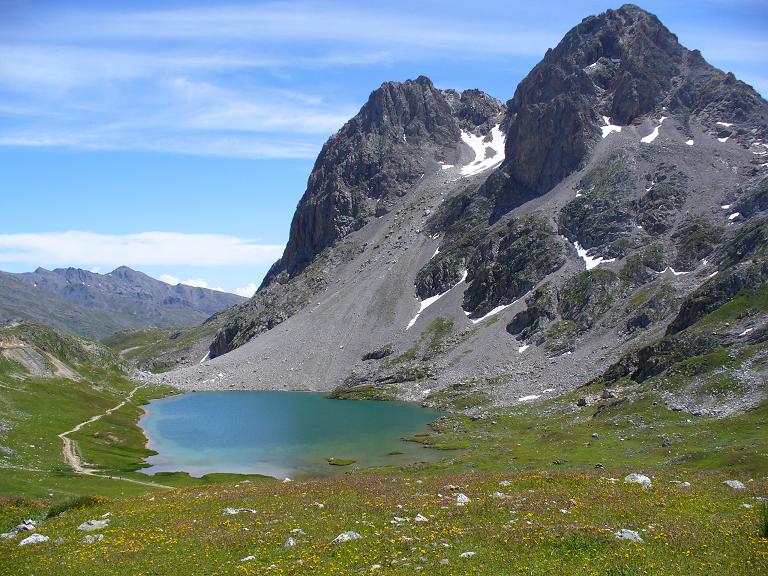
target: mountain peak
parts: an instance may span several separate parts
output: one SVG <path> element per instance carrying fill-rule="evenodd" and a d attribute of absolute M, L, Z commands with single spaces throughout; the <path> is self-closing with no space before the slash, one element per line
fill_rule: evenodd
<path fill-rule="evenodd" d="M 360 111 L 326 142 L 318 157 L 292 222 L 289 240 L 282 258 L 275 264 L 265 278 L 262 286 L 266 286 L 284 272 L 291 276 L 303 270 L 317 254 L 340 238 L 360 228 L 372 218 L 390 209 L 423 174 L 440 168 L 436 161 L 455 151 L 461 140 L 461 130 L 474 130 L 480 125 L 498 120 L 504 106 L 495 99 L 477 90 L 462 92 L 436 89 L 430 79 L 423 75 L 413 80 L 386 82 L 372 92 Z"/>
<path fill-rule="evenodd" d="M 656 16 L 632 4 L 586 18 L 567 33 L 556 47 L 547 51 L 544 57 L 519 84 L 512 99 L 508 103 L 505 163 L 488 181 L 482 195 L 492 198 L 494 205 L 492 220 L 535 197 L 540 196 L 582 165 L 590 149 L 599 138 L 605 117 L 614 125 L 628 125 L 651 113 L 677 114 L 687 123 L 697 119 L 704 125 L 740 120 L 757 137 L 763 137 L 767 131 L 764 100 L 750 87 L 708 64 L 699 52 L 686 50 Z"/>

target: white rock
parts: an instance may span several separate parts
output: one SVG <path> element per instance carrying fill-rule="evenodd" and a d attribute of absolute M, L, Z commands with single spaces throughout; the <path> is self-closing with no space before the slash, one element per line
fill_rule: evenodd
<path fill-rule="evenodd" d="M 417 515 L 414 519 L 415 522 L 423 523 L 428 522 L 428 518 L 421 514 L 417 514 Z"/>
<path fill-rule="evenodd" d="M 284 544 L 284 548 L 288 548 L 296 546 L 298 542 L 295 538 L 291 537 L 289 537 Z"/>
<path fill-rule="evenodd" d="M 20 524 L 16 526 L 16 532 L 31 531 L 35 531 L 37 523 L 37 521 L 30 519 L 26 519 Z"/>
<path fill-rule="evenodd" d="M 233 515 L 246 512 L 251 513 L 256 513 L 256 510 L 252 509 L 242 508 L 229 508 L 229 507 L 224 509 L 224 514 Z"/>
<path fill-rule="evenodd" d="M 470 502 L 470 500 L 465 494 L 461 493 L 459 493 L 456 498 L 456 504 L 459 506 L 463 506 L 468 503 Z"/>
<path fill-rule="evenodd" d="M 652 487 L 652 483 L 650 478 L 644 475 L 636 473 L 631 473 L 624 478 L 624 483 L 635 483 L 640 484 L 643 488 L 648 489 Z"/>
<path fill-rule="evenodd" d="M 506 498 L 506 496 L 504 493 L 496 491 L 492 493 L 492 497 L 498 499 Z"/>
<path fill-rule="evenodd" d="M 43 535 L 38 533 L 35 533 L 24 539 L 19 542 L 18 546 L 25 546 L 29 544 L 35 544 L 49 541 L 49 537 Z"/>
<path fill-rule="evenodd" d="M 744 490 L 746 487 L 743 483 L 737 480 L 727 480 L 722 483 L 733 489 L 738 490 Z"/>
<path fill-rule="evenodd" d="M 744 503 L 740 506 L 746 509 L 752 509 L 753 507 L 753 505 L 748 503 Z"/>
<path fill-rule="evenodd" d="M 338 535 L 330 544 L 338 544 L 346 542 L 353 540 L 363 538 L 360 534 L 354 531 L 347 531 Z"/>
<path fill-rule="evenodd" d="M 468 558 L 476 555 L 476 552 L 470 551 L 466 551 L 468 552 L 462 552 L 459 556 L 463 558 Z"/>
<path fill-rule="evenodd" d="M 85 531 L 89 532 L 99 530 L 108 527 L 110 520 L 108 519 L 103 519 L 101 520 L 89 520 L 83 523 L 78 526 L 78 530 Z"/>
<path fill-rule="evenodd" d="M 627 529 L 622 529 L 614 533 L 614 536 L 618 539 L 624 539 L 639 543 L 642 543 L 643 541 L 642 537 L 635 531 Z"/>
<path fill-rule="evenodd" d="M 92 535 L 87 535 L 83 538 L 82 542 L 85 544 L 90 544 L 101 541 L 105 538 L 103 534 L 94 534 Z"/>
<path fill-rule="evenodd" d="M 503 486 L 507 486 L 512 485 L 510 484 L 512 483 L 507 480 L 503 480 L 499 482 L 499 485 Z"/>
<path fill-rule="evenodd" d="M 255 560 L 255 556 L 251 555 L 250 555 L 241 559 L 240 562 L 250 561 Z"/>

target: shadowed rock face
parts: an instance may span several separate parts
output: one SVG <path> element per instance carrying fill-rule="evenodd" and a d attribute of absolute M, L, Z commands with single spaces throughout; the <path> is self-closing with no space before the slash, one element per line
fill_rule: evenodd
<path fill-rule="evenodd" d="M 764 133 L 767 119 L 756 112 L 762 100 L 749 86 L 710 66 L 697 51 L 690 51 L 679 44 L 677 38 L 653 15 L 633 5 L 625 5 L 619 9 L 588 17 L 566 34 L 556 48 L 548 50 L 544 58 L 519 85 L 513 98 L 508 102 L 505 163 L 488 180 L 482 193 L 494 199 L 493 222 L 512 209 L 544 193 L 582 165 L 603 123 L 601 116 L 609 117 L 613 124 L 626 125 L 664 105 L 672 112 L 703 116 L 711 123 L 733 119 L 739 121 L 748 120 Z"/>
<path fill-rule="evenodd" d="M 292 276 L 302 271 L 319 252 L 350 232 L 359 229 L 375 215 L 386 211 L 394 198 L 404 196 L 410 185 L 428 170 L 436 168 L 436 160 L 442 160 L 459 141 L 461 129 L 473 130 L 495 118 L 502 112 L 502 105 L 495 99 L 477 90 L 461 92 L 437 90 L 428 78 L 422 76 L 402 83 L 388 82 L 372 93 L 360 112 L 327 141 L 319 155 L 309 179 L 307 189 L 298 206 L 291 225 L 289 240 L 282 258 L 272 267 L 261 286 L 267 286 L 282 273 Z"/>

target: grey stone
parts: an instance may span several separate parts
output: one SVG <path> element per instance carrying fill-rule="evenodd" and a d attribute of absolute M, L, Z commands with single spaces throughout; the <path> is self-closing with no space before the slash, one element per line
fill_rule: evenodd
<path fill-rule="evenodd" d="M 623 539 L 642 544 L 643 540 L 639 533 L 635 531 L 627 529 L 622 529 L 614 533 L 614 536 L 618 539 Z"/>
<path fill-rule="evenodd" d="M 648 489 L 652 487 L 652 482 L 650 478 L 644 475 L 637 473 L 631 473 L 624 478 L 624 483 L 635 483 L 640 484 L 643 488 Z"/>
<path fill-rule="evenodd" d="M 83 523 L 78 526 L 78 530 L 85 531 L 89 532 L 99 530 L 106 528 L 109 524 L 110 520 L 108 519 L 103 519 L 99 520 L 89 520 Z"/>
<path fill-rule="evenodd" d="M 353 540 L 363 538 L 360 534 L 354 531 L 346 531 L 339 534 L 330 544 L 338 544 L 347 542 Z"/>

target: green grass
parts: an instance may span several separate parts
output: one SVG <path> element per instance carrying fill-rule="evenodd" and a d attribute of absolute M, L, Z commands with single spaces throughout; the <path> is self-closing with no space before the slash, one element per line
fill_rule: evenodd
<path fill-rule="evenodd" d="M 768 502 L 761 502 L 758 506 L 757 520 L 758 522 L 758 528 L 757 532 L 759 537 L 764 539 L 768 539 Z"/>
<path fill-rule="evenodd" d="M 103 503 L 106 499 L 100 497 L 88 496 L 78 496 L 66 500 L 53 505 L 48 511 L 46 517 L 48 519 L 53 518 L 61 514 L 70 510 L 81 510 L 85 508 L 89 508 Z"/>
<path fill-rule="evenodd" d="M 64 576 L 103 572 L 108 565 L 110 574 L 380 574 L 411 575 L 420 571 L 432 575 L 459 574 L 604 575 L 643 574 L 666 575 L 692 574 L 753 575 L 768 571 L 767 541 L 755 532 L 756 511 L 740 507 L 744 500 L 767 489 L 764 479 L 753 482 L 746 493 L 738 493 L 721 485 L 723 476 L 701 473 L 685 477 L 693 485 L 686 490 L 668 482 L 681 477 L 665 470 L 653 474 L 653 489 L 606 480 L 608 474 L 598 471 L 577 475 L 560 472 L 515 473 L 508 472 L 465 475 L 414 476 L 393 481 L 389 478 L 371 477 L 301 481 L 288 484 L 245 484 L 178 490 L 153 499 L 117 499 L 86 510 L 72 510 L 43 524 L 38 530 L 52 542 L 20 548 L 13 542 L 0 542 L 0 555 L 8 573 Z M 110 523 L 101 542 L 85 545 L 78 524 L 109 513 Z M 616 539 L 612 533 L 623 528 L 639 531 L 645 543 L 637 544 Z M 356 530 L 363 538 L 333 546 L 330 541 L 345 530 Z M 295 528 L 302 529 L 293 548 L 282 546 Z M 256 513 L 223 514 L 226 507 L 255 509 Z M 465 493 L 471 501 L 464 506 L 456 506 L 456 493 Z M 426 515 L 428 522 L 414 523 L 416 514 Z M 473 557 L 461 558 L 462 552 L 476 552 Z"/>
<path fill-rule="evenodd" d="M 169 328 L 124 332 L 110 336 L 103 340 L 104 344 L 119 354 L 134 366 L 154 372 L 163 372 L 176 367 L 175 358 L 183 356 L 189 357 L 195 347 L 201 342 L 208 342 L 212 341 L 219 327 L 218 323 L 213 322 L 190 328 Z M 191 360 L 200 361 L 196 357 Z"/>
<path fill-rule="evenodd" d="M 44 519 L 38 530 L 52 541 L 19 549 L 17 539 L 0 542 L 0 572 L 62 576 L 109 572 L 115 574 L 480 574 L 589 575 L 758 574 L 768 571 L 768 539 L 765 510 L 741 506 L 768 492 L 768 401 L 744 413 L 720 419 L 669 410 L 665 396 L 684 387 L 712 397 L 741 392 L 734 371 L 746 361 L 759 365 L 765 346 L 738 345 L 678 362 L 671 369 L 640 384 L 626 378 L 613 385 L 618 397 L 600 400 L 601 386 L 596 384 L 548 401 L 492 409 L 485 387 L 503 384 L 474 377 L 429 397 L 442 408 L 486 407 L 484 416 L 446 415 L 432 423 L 430 432 L 403 438 L 440 452 L 441 460 L 363 469 L 350 466 L 340 477 L 282 483 L 261 477 L 220 474 L 194 478 L 185 473 L 160 473 L 150 479 L 175 490 L 134 484 L 118 479 L 75 475 L 62 466 L 58 433 L 120 401 L 135 384 L 120 375 L 90 364 L 81 368 L 86 378 L 78 383 L 59 379 L 18 380 L 0 372 L 2 417 L 11 427 L 0 434 L 0 444 L 14 449 L 0 472 L 0 532 L 28 517 Z M 138 470 L 148 452 L 136 423 L 141 403 L 170 392 L 163 388 L 141 388 L 131 403 L 74 434 L 84 458 L 108 475 L 147 480 Z M 102 542 L 84 545 L 77 525 L 108 513 L 111 521 Z M 653 478 L 652 490 L 612 480 L 639 471 Z M 641 532 L 643 544 L 616 540 L 612 534 L 623 527 Z M 329 542 L 346 529 L 358 531 L 364 538 L 339 545 Z M 741 479 L 748 487 L 743 493 L 723 486 L 724 479 Z M 303 530 L 295 547 L 282 546 L 295 528 Z M 256 513 L 223 514 L 227 507 L 255 509 Z M 359 385 L 350 391 L 367 396 L 379 389 Z M 458 491 L 472 499 L 465 507 L 455 505 Z M 329 465 L 351 466 L 352 460 L 330 457 Z M 576 408 L 577 397 L 589 397 L 588 406 Z M 679 488 L 672 480 L 690 481 L 691 488 Z M 426 515 L 428 523 L 414 523 L 416 514 Z"/>

